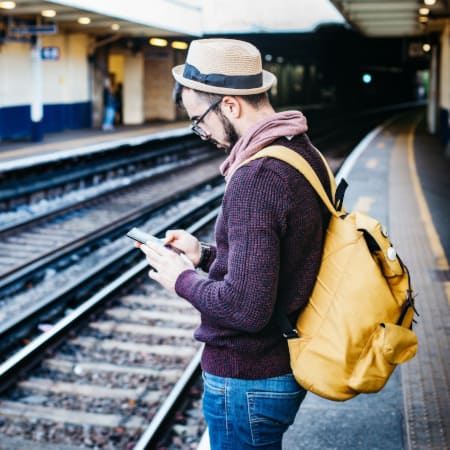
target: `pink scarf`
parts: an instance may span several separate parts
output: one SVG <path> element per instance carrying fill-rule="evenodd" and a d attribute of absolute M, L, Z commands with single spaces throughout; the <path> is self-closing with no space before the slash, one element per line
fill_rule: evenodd
<path fill-rule="evenodd" d="M 308 128 L 305 116 L 300 111 L 284 111 L 270 116 L 249 129 L 247 133 L 238 140 L 232 149 L 227 159 L 221 164 L 220 169 L 226 180 L 228 182 L 236 168 L 244 161 L 275 140 L 281 137 L 298 135 L 306 132 Z"/>

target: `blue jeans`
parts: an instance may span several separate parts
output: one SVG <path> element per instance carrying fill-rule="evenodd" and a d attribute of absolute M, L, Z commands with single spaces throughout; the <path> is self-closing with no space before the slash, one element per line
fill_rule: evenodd
<path fill-rule="evenodd" d="M 296 382 L 292 374 L 285 375 L 266 379 L 248 380 L 232 378 L 223 378 L 203 372 L 204 389 L 203 396 L 203 409 L 205 418 L 209 431 L 211 450 L 245 450 L 249 449 L 270 450 L 281 450 L 283 434 L 293 422 L 301 403 L 307 392 Z"/>
<path fill-rule="evenodd" d="M 112 127 L 114 123 L 115 114 L 115 110 L 114 106 L 106 106 L 105 110 L 103 123 L 103 127 L 107 126 L 108 127 Z"/>

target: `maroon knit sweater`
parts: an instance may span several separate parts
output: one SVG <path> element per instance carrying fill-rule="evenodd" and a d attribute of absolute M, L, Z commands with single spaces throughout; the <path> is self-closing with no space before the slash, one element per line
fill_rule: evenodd
<path fill-rule="evenodd" d="M 216 246 L 213 250 L 208 278 L 194 270 L 188 270 L 181 273 L 176 282 L 176 292 L 191 303 L 201 314 L 201 324 L 195 332 L 196 339 L 205 343 L 202 359 L 202 369 L 217 376 L 250 379 L 267 378 L 282 375 L 290 372 L 288 348 L 273 315 L 276 302 L 289 312 L 291 320 L 294 324 L 296 314 L 305 307 L 314 284 L 320 262 L 325 227 L 329 217 L 320 200 L 304 177 L 288 164 L 272 158 L 264 158 L 252 162 L 238 169 L 229 181 L 215 228 Z M 282 137 L 273 142 L 290 148 L 301 154 L 313 167 L 329 192 L 328 176 L 320 157 L 306 135 L 299 135 L 290 140 Z"/>

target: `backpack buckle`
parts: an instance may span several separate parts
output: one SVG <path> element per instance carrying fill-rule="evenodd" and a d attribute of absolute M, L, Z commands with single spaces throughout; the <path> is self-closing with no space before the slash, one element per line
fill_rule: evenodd
<path fill-rule="evenodd" d="M 284 332 L 282 333 L 284 338 L 287 339 L 299 338 L 298 333 L 296 329 L 293 329 L 288 332 Z"/>

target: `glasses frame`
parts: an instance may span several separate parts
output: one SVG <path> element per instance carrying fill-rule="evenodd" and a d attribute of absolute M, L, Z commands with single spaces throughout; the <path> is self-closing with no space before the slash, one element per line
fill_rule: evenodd
<path fill-rule="evenodd" d="M 206 110 L 199 118 L 195 120 L 191 126 L 191 130 L 197 135 L 203 139 L 206 139 L 208 135 L 199 125 L 205 118 L 209 112 L 213 110 L 222 102 L 222 98 L 215 102 L 210 105 Z"/>

